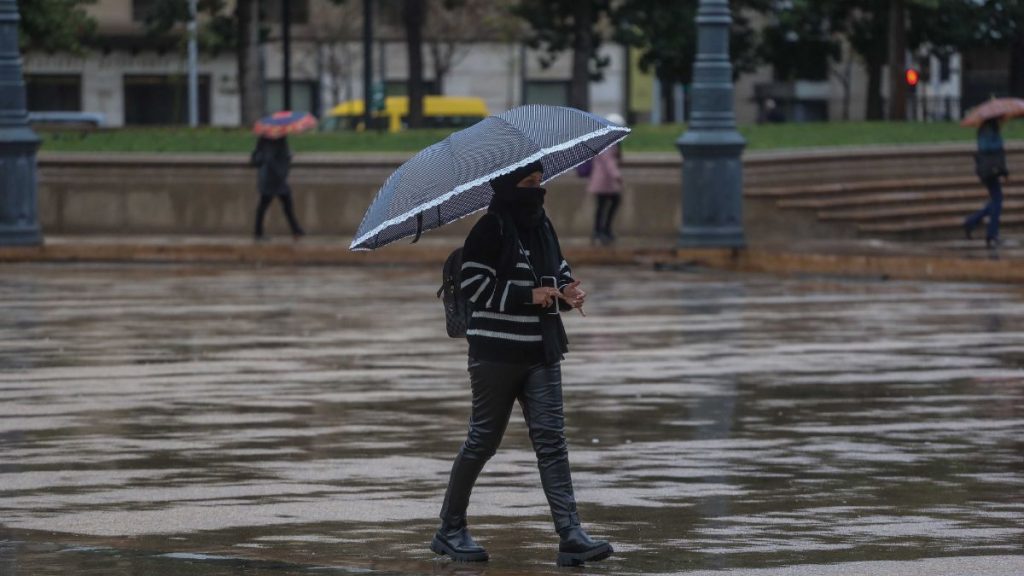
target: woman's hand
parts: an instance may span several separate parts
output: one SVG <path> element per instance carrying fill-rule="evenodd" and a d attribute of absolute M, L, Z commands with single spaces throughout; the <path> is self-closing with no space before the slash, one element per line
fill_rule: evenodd
<path fill-rule="evenodd" d="M 569 305 L 578 310 L 585 316 L 583 312 L 583 306 L 587 295 L 585 291 L 580 288 L 581 280 L 577 280 L 563 287 L 562 292 L 563 298 Z"/>
<path fill-rule="evenodd" d="M 565 298 L 555 287 L 539 287 L 532 290 L 532 303 L 544 307 L 550 307 L 553 303 L 559 299 L 565 300 Z"/>

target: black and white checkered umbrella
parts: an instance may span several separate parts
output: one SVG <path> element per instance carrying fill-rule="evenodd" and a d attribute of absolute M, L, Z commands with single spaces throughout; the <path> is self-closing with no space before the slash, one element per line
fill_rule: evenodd
<path fill-rule="evenodd" d="M 421 151 L 394 172 L 379 191 L 367 211 L 350 246 L 350 250 L 367 250 L 379 248 L 402 238 L 411 237 L 467 216 L 488 206 L 494 193 L 488 181 L 535 161 L 542 162 L 545 182 L 592 158 L 627 135 L 630 128 L 610 123 L 599 116 L 572 108 L 543 105 L 526 105 L 485 119 Z"/>

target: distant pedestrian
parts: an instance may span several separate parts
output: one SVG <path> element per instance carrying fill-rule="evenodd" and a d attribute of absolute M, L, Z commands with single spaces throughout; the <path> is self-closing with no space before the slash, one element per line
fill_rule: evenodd
<path fill-rule="evenodd" d="M 295 217 L 290 187 L 287 182 L 292 157 L 286 138 L 274 138 L 260 137 L 250 159 L 250 164 L 258 168 L 258 187 L 260 199 L 256 214 L 255 230 L 254 234 L 257 241 L 266 240 L 263 225 L 266 212 L 275 196 L 279 199 L 295 240 L 303 236 L 304 232 Z"/>
<path fill-rule="evenodd" d="M 758 121 L 760 123 L 784 123 L 786 119 L 784 113 L 778 106 L 774 99 L 769 98 L 765 100 L 761 112 L 761 116 Z"/>
<path fill-rule="evenodd" d="M 610 147 L 592 160 L 587 187 L 587 192 L 595 197 L 596 203 L 594 226 L 591 240 L 592 244 L 608 245 L 615 241 L 615 236 L 612 230 L 612 223 L 616 212 L 620 204 L 623 190 L 623 182 L 620 168 L 621 156 L 621 148 L 617 144 Z M 607 120 L 613 124 L 624 125 L 624 119 L 619 115 L 614 113 L 607 116 Z"/>
<path fill-rule="evenodd" d="M 1009 174 L 1006 164 L 1005 152 L 998 119 L 991 119 L 986 121 L 979 127 L 977 137 L 977 150 L 975 157 L 976 173 L 987 189 L 990 199 L 982 209 L 966 218 L 963 224 L 965 236 L 970 239 L 974 230 L 987 216 L 986 246 L 990 247 L 997 246 L 999 242 L 999 224 L 1002 207 L 1003 196 L 1000 179 L 1008 180 Z"/>

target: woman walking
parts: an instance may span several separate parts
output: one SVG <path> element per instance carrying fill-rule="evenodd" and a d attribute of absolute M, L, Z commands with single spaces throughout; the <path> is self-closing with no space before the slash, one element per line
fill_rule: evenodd
<path fill-rule="evenodd" d="M 260 137 L 250 159 L 250 164 L 258 168 L 258 188 L 260 195 L 260 201 L 257 209 L 254 235 L 257 241 L 265 240 L 263 224 L 266 212 L 275 197 L 279 198 L 295 240 L 300 238 L 305 234 L 295 217 L 290 187 L 287 181 L 292 156 L 285 137 L 277 138 Z"/>
<path fill-rule="evenodd" d="M 592 160 L 592 167 L 587 186 L 587 192 L 595 197 L 596 201 L 595 220 L 591 243 L 607 245 L 615 241 L 615 237 L 612 231 L 612 222 L 621 200 L 623 185 L 620 168 L 621 150 L 617 143 L 607 149 Z M 623 118 L 617 114 L 611 114 L 606 118 L 611 123 L 619 125 L 625 124 Z"/>
<path fill-rule="evenodd" d="M 572 485 L 565 434 L 560 362 L 569 347 L 559 312 L 582 308 L 586 296 L 562 255 L 557 237 L 543 207 L 545 192 L 540 186 L 543 165 L 535 162 L 491 181 L 494 194 L 488 213 L 479 220 L 466 239 L 463 251 L 462 290 L 472 309 L 466 333 L 469 345 L 468 368 L 472 392 L 472 413 L 467 437 L 454 461 L 440 516 L 441 522 L 430 548 L 457 561 L 486 561 L 490 556 L 468 533 L 467 512 L 471 491 L 484 465 L 498 449 L 515 402 L 519 401 L 537 458 L 543 488 L 560 541 L 557 564 L 569 566 L 606 558 L 613 552 L 609 542 L 591 539 L 581 526 Z"/>
<path fill-rule="evenodd" d="M 974 230 L 987 215 L 988 221 L 986 236 L 986 246 L 991 247 L 997 246 L 999 241 L 999 226 L 1003 197 L 1000 178 L 1007 179 L 1009 175 L 1006 165 L 1005 152 L 1001 135 L 999 119 L 992 118 L 984 122 L 978 129 L 976 161 L 976 173 L 989 192 L 989 201 L 982 209 L 966 218 L 963 224 L 965 236 L 970 239 Z"/>

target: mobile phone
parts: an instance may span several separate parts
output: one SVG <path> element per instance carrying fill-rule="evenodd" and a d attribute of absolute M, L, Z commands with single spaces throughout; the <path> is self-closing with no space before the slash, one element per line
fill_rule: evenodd
<path fill-rule="evenodd" d="M 548 287 L 557 288 L 557 280 L 555 276 L 540 276 L 540 282 L 542 287 Z M 559 314 L 559 302 L 557 298 L 545 311 L 545 313 L 555 315 Z"/>

